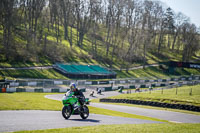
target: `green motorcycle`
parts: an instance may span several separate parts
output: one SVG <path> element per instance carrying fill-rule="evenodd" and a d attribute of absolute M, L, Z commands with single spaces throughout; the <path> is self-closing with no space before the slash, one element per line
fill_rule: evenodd
<path fill-rule="evenodd" d="M 88 100 L 90 99 L 85 99 L 85 101 L 83 105 L 81 106 L 79 102 L 77 97 L 75 95 L 74 97 L 74 92 L 69 91 L 63 96 L 62 101 L 63 105 L 64 105 L 62 110 L 62 114 L 65 119 L 67 119 L 72 115 L 76 115 L 80 114 L 80 115 L 82 119 L 86 119 L 89 115 L 89 110 L 87 106 L 85 105 L 90 103 L 89 102 Z"/>

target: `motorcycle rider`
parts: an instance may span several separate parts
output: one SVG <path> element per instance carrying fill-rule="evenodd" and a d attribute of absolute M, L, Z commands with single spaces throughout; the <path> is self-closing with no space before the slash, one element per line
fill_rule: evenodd
<path fill-rule="evenodd" d="M 84 94 L 79 90 L 77 89 L 79 88 L 77 88 L 75 83 L 71 83 L 70 86 L 70 91 L 74 92 L 74 96 L 76 96 L 77 97 L 79 102 L 82 108 L 83 103 L 84 105 L 85 98 Z"/>

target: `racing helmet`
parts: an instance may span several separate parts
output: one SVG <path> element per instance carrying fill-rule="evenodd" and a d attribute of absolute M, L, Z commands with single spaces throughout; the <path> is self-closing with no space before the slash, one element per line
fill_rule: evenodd
<path fill-rule="evenodd" d="M 76 84 L 75 83 L 71 83 L 70 85 L 70 89 L 71 91 L 75 91 L 76 89 Z"/>

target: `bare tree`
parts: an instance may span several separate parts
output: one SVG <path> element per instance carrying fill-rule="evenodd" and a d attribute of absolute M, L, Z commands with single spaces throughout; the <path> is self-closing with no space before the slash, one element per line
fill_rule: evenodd
<path fill-rule="evenodd" d="M 78 29 L 77 36 L 77 45 L 81 47 L 82 47 L 83 40 L 85 35 L 88 31 L 90 27 L 91 21 L 90 16 L 89 18 L 89 14 L 90 10 L 91 10 L 89 5 L 90 5 L 88 0 L 84 1 L 85 0 L 75 0 L 75 6 L 76 12 L 75 10 L 76 15 L 77 31 Z"/>
<path fill-rule="evenodd" d="M 98 35 L 98 31 L 100 28 L 98 24 L 100 23 L 100 21 L 102 14 L 102 9 L 101 0 L 90 0 L 90 7 L 91 11 L 90 9 L 91 26 L 91 35 L 92 41 L 91 39 L 92 43 L 91 41 L 92 47 L 92 51 L 93 57 L 95 57 L 96 58 L 98 54 L 97 45 L 97 40 L 103 41 L 103 40 L 99 34 Z"/>
<path fill-rule="evenodd" d="M 181 30 L 182 40 L 183 45 L 182 60 L 184 62 L 189 62 L 191 57 L 195 54 L 196 50 L 197 52 L 199 48 L 199 42 L 198 38 L 197 29 L 195 25 L 191 24 L 186 22 L 187 23 L 183 23 L 182 26 Z"/>
<path fill-rule="evenodd" d="M 164 19 L 163 15 L 164 17 L 164 12 L 162 7 L 160 7 L 159 10 L 159 15 L 160 19 L 158 19 L 159 24 L 158 29 L 158 33 L 159 31 L 158 36 L 159 36 L 158 39 L 159 37 L 158 42 L 158 46 L 157 53 L 160 54 L 161 49 L 163 42 L 163 38 L 165 34 L 164 25 Z"/>
<path fill-rule="evenodd" d="M 180 35 L 179 35 L 181 30 L 181 26 L 184 22 L 188 22 L 189 21 L 188 17 L 187 17 L 183 14 L 182 13 L 178 13 L 175 17 L 174 30 L 173 39 L 172 48 L 173 52 L 175 48 L 175 45 L 178 37 L 178 40 L 180 40 Z M 179 52 L 180 44 L 179 42 L 177 48 L 178 50 Z"/>
<path fill-rule="evenodd" d="M 24 61 L 38 61 L 40 56 L 47 56 L 54 61 L 61 61 L 68 58 L 70 56 L 69 51 L 73 51 L 73 45 L 75 44 L 81 48 L 79 49 L 84 49 L 83 44 L 88 45 L 83 41 L 87 38 L 91 45 L 90 44 L 88 52 L 91 56 L 91 57 L 106 63 L 111 67 L 113 67 L 114 62 L 120 62 L 120 68 L 126 68 L 127 72 L 130 66 L 137 62 L 138 63 L 143 63 L 144 69 L 147 62 L 147 56 L 149 52 L 153 52 L 155 51 L 160 55 L 165 48 L 172 49 L 172 52 L 182 52 L 182 61 L 190 61 L 191 58 L 199 48 L 199 35 L 196 27 L 189 22 L 187 17 L 180 13 L 176 15 L 171 8 L 165 9 L 166 6 L 157 1 L 141 0 L 1 0 L 0 5 L 0 29 L 2 32 L 0 42 L 0 54 L 4 54 L 1 58 L 8 60 L 12 58 L 20 58 Z M 63 39 L 69 42 L 71 50 L 62 41 Z M 99 51 L 100 46 L 105 53 Z M 15 50 L 17 52 L 11 52 Z"/>
<path fill-rule="evenodd" d="M 153 35 L 154 29 L 154 28 L 152 24 L 153 24 L 153 16 L 152 14 L 153 10 L 153 6 L 154 6 L 152 1 L 145 1 L 144 4 L 144 10 L 143 14 L 142 27 L 143 41 L 142 45 L 143 43 L 143 68 L 145 68 L 146 63 L 146 59 L 147 49 L 151 44 L 151 39 L 153 38 L 154 34 Z"/>
<path fill-rule="evenodd" d="M 15 26 L 14 25 L 14 21 L 13 21 L 15 17 L 16 13 L 15 11 L 15 7 L 17 2 L 16 0 L 2 0 L 0 3 L 1 12 L 0 14 L 1 18 L 0 22 L 1 20 L 1 25 L 3 28 L 3 42 L 4 52 L 7 62 L 9 59 L 11 54 L 9 53 L 11 53 L 12 37 L 13 37 L 12 34 L 14 33 L 12 33 Z"/>

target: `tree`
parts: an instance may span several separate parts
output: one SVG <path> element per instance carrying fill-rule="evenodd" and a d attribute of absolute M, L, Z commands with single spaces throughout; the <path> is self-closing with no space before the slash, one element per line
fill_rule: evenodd
<path fill-rule="evenodd" d="M 160 7 L 159 10 L 160 13 L 159 14 L 160 19 L 159 17 L 158 21 L 158 26 L 159 24 L 158 29 L 158 33 L 159 31 L 158 36 L 159 36 L 158 39 L 159 37 L 158 42 L 158 46 L 157 53 L 160 54 L 161 49 L 163 42 L 163 38 L 165 34 L 164 25 L 164 16 L 163 18 L 164 12 L 162 7 Z"/>
<path fill-rule="evenodd" d="M 0 22 L 1 20 L 1 25 L 3 28 L 3 52 L 5 55 L 6 60 L 8 61 L 11 57 L 12 46 L 13 32 L 15 27 L 14 20 L 16 20 L 15 18 L 16 14 L 15 7 L 18 1 L 14 0 L 3 0 L 0 2 L 0 6 L 1 10 L 0 8 L 1 13 L 0 14 L 1 18 Z"/>
<path fill-rule="evenodd" d="M 173 11 L 170 7 L 166 9 L 166 13 L 164 15 L 164 25 L 166 29 L 166 31 L 168 38 L 168 45 L 167 45 L 170 50 L 171 42 L 171 36 L 174 32 L 175 27 L 174 24 L 174 15 Z"/>
<path fill-rule="evenodd" d="M 171 42 L 171 36 L 174 32 L 174 15 L 173 10 L 169 7 L 168 7 L 165 14 L 164 15 L 164 24 L 166 31 L 168 39 L 167 40 L 168 44 L 167 42 L 168 45 L 167 45 L 170 50 Z"/>
<path fill-rule="evenodd" d="M 174 31 L 173 38 L 172 49 L 174 52 L 176 41 L 178 40 L 179 42 L 180 38 L 180 34 L 179 36 L 181 29 L 181 25 L 184 23 L 189 21 L 188 17 L 187 17 L 183 14 L 179 12 L 180 13 L 176 14 L 174 20 L 175 20 L 174 25 Z M 177 48 L 179 52 L 180 47 L 180 43 L 178 43 Z"/>
<path fill-rule="evenodd" d="M 59 39 L 61 43 L 60 27 L 60 23 L 62 18 L 61 16 L 61 12 L 62 12 L 58 2 L 56 1 L 58 0 L 49 0 L 50 15 L 51 21 L 51 25 L 52 29 L 53 29 L 55 30 L 57 43 L 58 45 Z"/>
<path fill-rule="evenodd" d="M 77 34 L 77 45 L 81 47 L 82 47 L 83 40 L 85 35 L 88 31 L 90 27 L 91 21 L 91 17 L 90 19 L 89 14 L 90 10 L 91 10 L 89 5 L 90 5 L 88 0 L 84 1 L 85 0 L 75 0 L 76 2 L 75 1 L 75 6 L 76 20 L 77 26 L 76 26 L 78 31 Z"/>
<path fill-rule="evenodd" d="M 99 25 L 102 14 L 102 9 L 101 0 L 91 0 L 90 3 L 90 7 L 91 11 L 90 9 L 91 26 L 91 34 L 90 32 L 91 36 L 92 46 L 91 45 L 92 53 L 93 57 L 96 58 L 98 54 L 97 45 L 97 40 L 101 40 L 101 41 L 103 40 L 101 36 L 98 33 L 99 28 L 100 30 L 98 23 Z"/>
<path fill-rule="evenodd" d="M 61 61 L 69 59 L 77 53 L 80 58 L 79 53 L 73 52 L 74 48 L 73 45 L 77 45 L 81 49 L 85 49 L 82 44 L 87 45 L 84 41 L 86 39 L 90 42 L 87 51 L 90 54 L 85 57 L 91 57 L 107 64 L 112 68 L 115 61 L 120 63 L 120 68 L 126 68 L 127 72 L 130 66 L 135 63 L 143 63 L 144 69 L 147 62 L 147 53 L 156 51 L 158 55 L 161 55 L 164 48 L 172 49 L 172 52 L 182 52 L 183 57 L 182 58 L 183 61 L 189 61 L 191 56 L 193 56 L 198 49 L 199 51 L 199 38 L 197 28 L 189 22 L 187 17 L 181 13 L 175 14 L 171 8 L 165 9 L 165 5 L 164 5 L 158 1 L 140 0 L 1 0 L 0 5 L 0 29 L 1 33 L 0 42 L 0 53 L 3 54 L 0 58 L 4 60 L 18 59 L 22 61 L 38 61 L 40 56 L 45 56 L 54 61 Z M 70 45 L 70 50 L 66 44 L 66 40 Z"/>
<path fill-rule="evenodd" d="M 189 62 L 191 57 L 195 54 L 195 52 L 199 50 L 199 40 L 196 26 L 193 24 L 191 24 L 187 22 L 185 23 L 183 23 L 182 26 L 181 30 L 182 40 L 183 45 L 182 60 L 184 62 Z"/>

